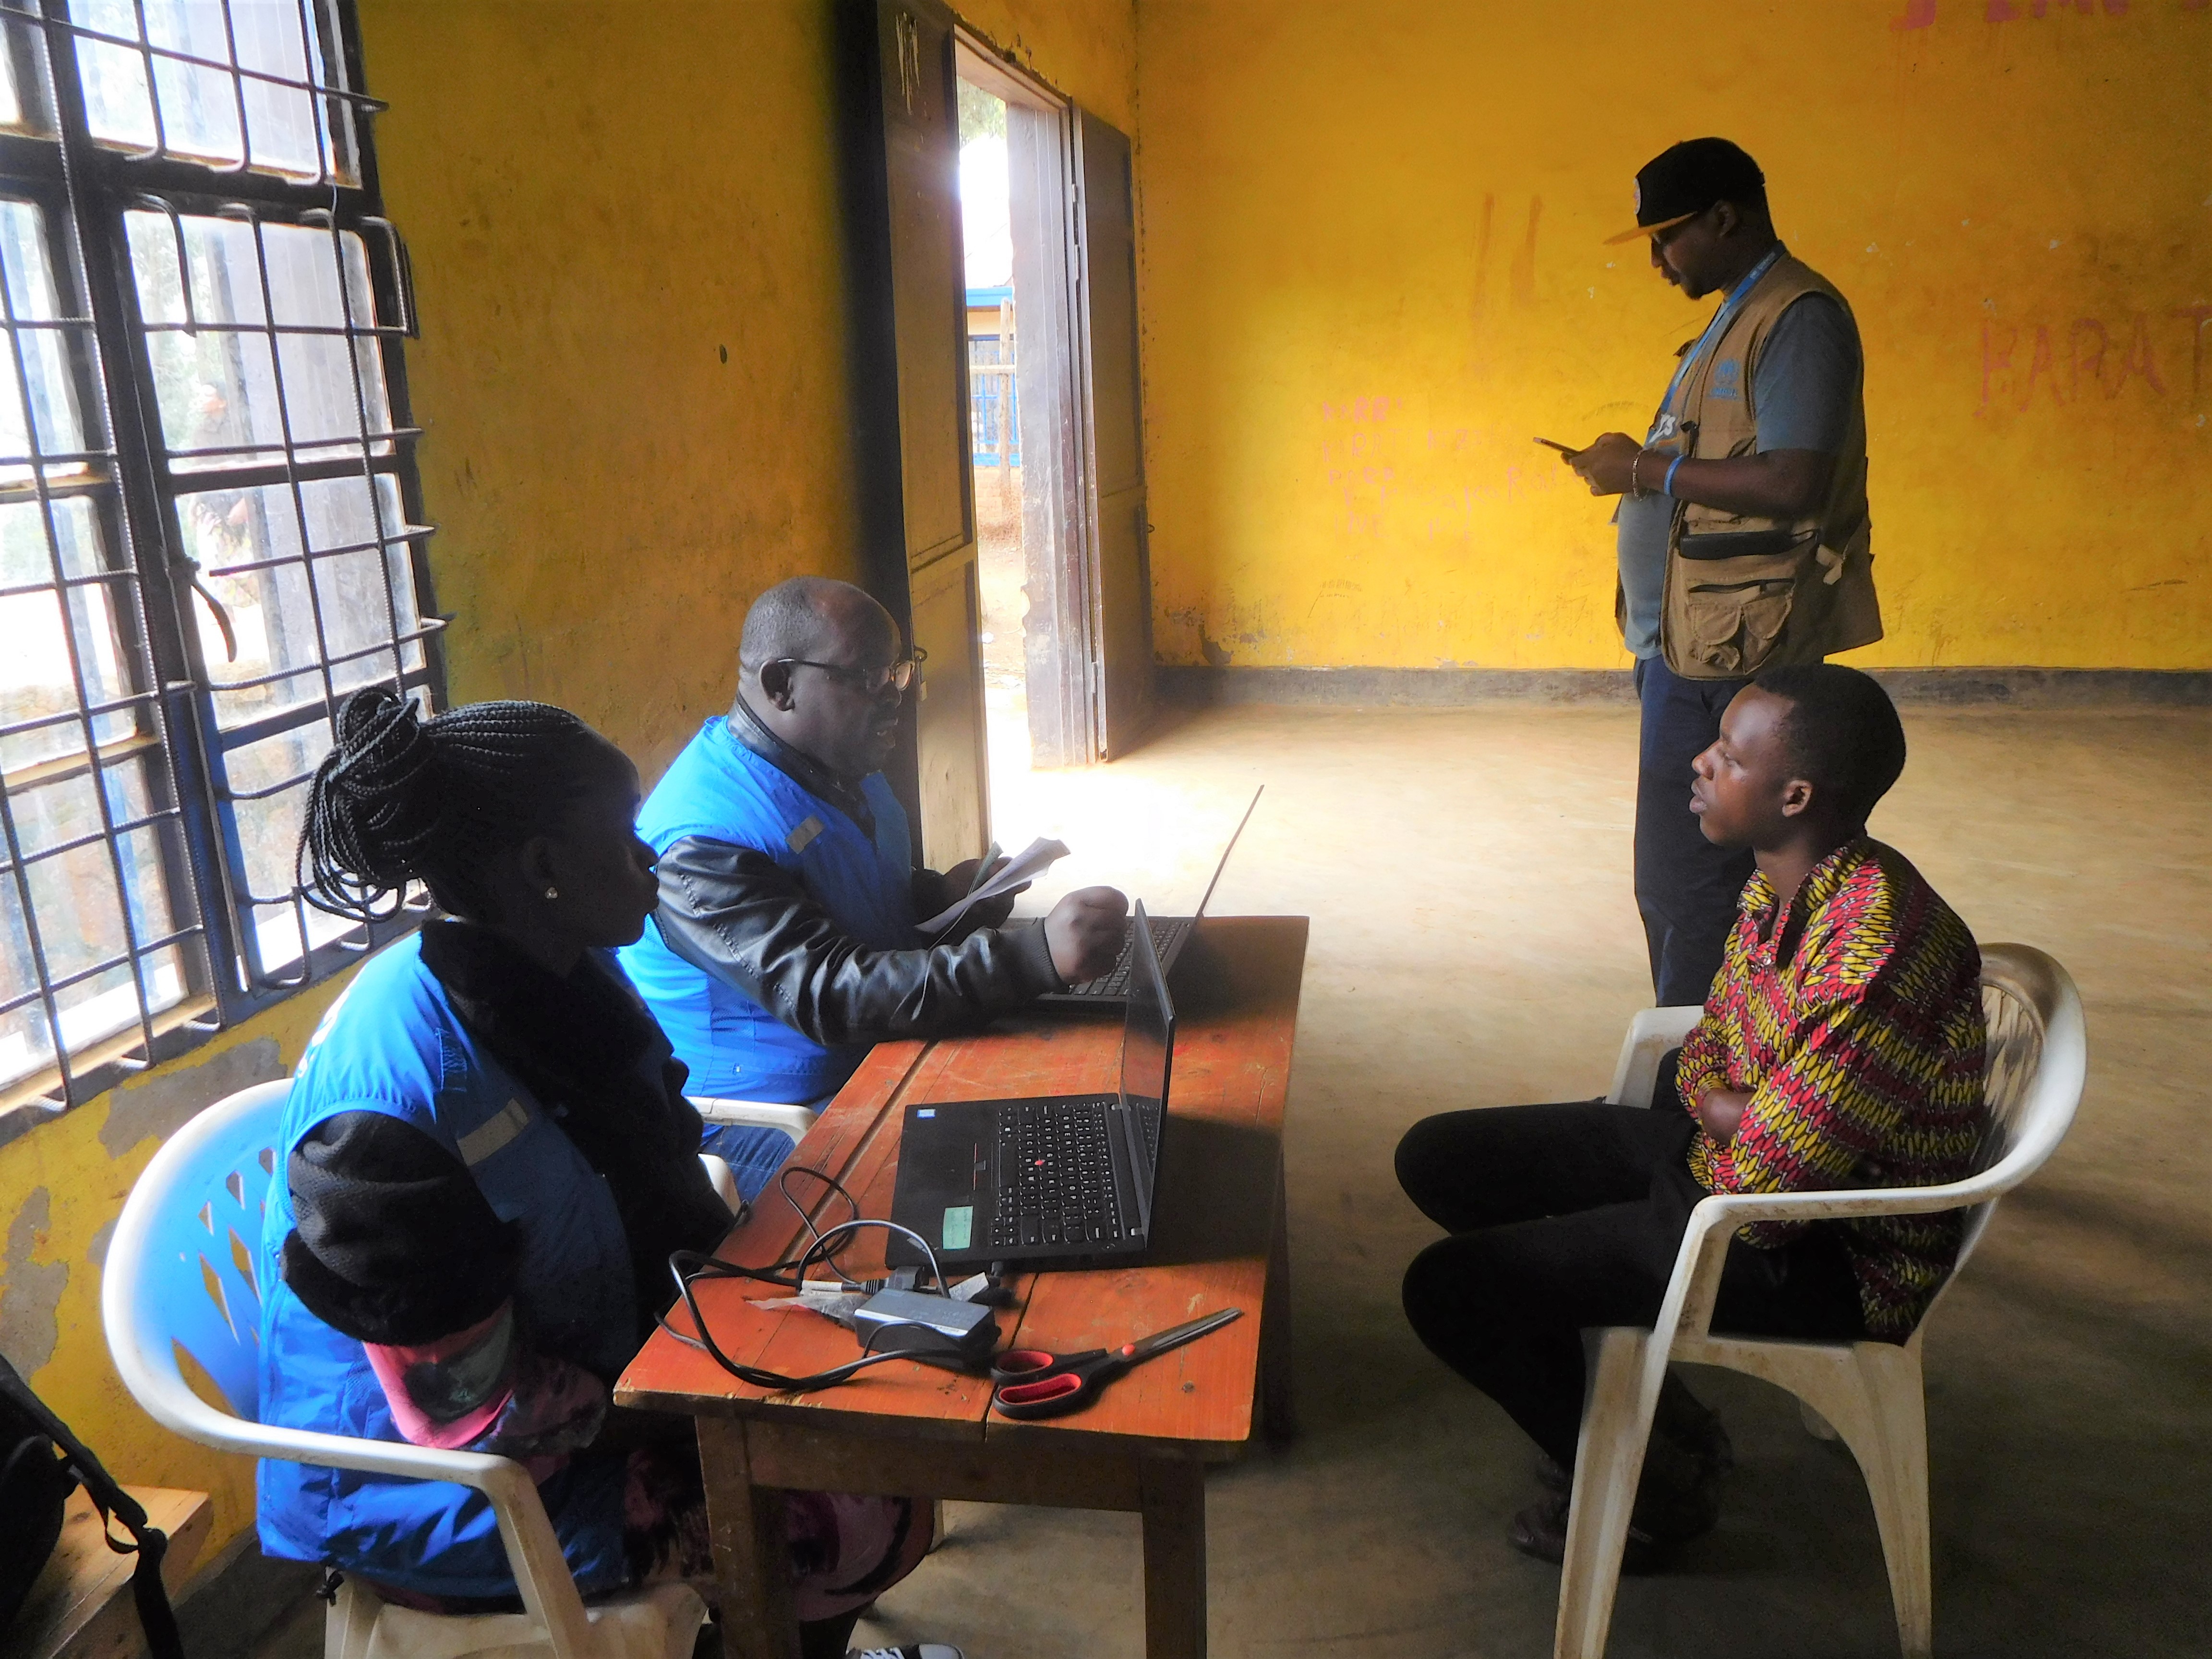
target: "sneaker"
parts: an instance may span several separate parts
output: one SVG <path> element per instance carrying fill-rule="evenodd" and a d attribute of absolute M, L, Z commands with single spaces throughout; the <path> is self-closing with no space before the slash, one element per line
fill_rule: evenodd
<path fill-rule="evenodd" d="M 1533 1470 L 1537 1484 L 1546 1491 L 1563 1497 L 1571 1492 L 1572 1472 L 1545 1453 L 1539 1451 Z"/>
<path fill-rule="evenodd" d="M 1655 1416 L 1653 1444 L 1662 1437 L 1695 1460 L 1704 1478 L 1715 1480 L 1729 1474 L 1735 1466 L 1731 1441 L 1717 1413 L 1704 1406 L 1670 1372 Z M 1547 1454 L 1538 1453 L 1533 1473 L 1539 1486 L 1548 1492 L 1565 1495 L 1571 1491 L 1572 1472 Z"/>
<path fill-rule="evenodd" d="M 1633 1575 L 1662 1571 L 1678 1547 L 1711 1531 L 1718 1521 L 1720 1474 L 1699 1455 L 1656 1436 L 1647 1453 L 1624 1552 L 1622 1571 Z M 1567 1491 L 1559 1490 L 1516 1515 L 1509 1528 L 1509 1541 L 1520 1552 L 1557 1565 L 1563 1561 L 1569 1508 Z M 1545 1458 L 1564 1483 L 1568 1475 L 1555 1462 Z"/>
<path fill-rule="evenodd" d="M 1575 1472 L 1547 1451 L 1535 1452 L 1535 1484 L 1546 1491 L 1554 1491 L 1564 1498 L 1575 1489 Z"/>
<path fill-rule="evenodd" d="M 892 1647 L 848 1650 L 845 1659 L 966 1659 L 963 1650 L 954 1645 L 939 1643 L 921 1643 Z"/>
<path fill-rule="evenodd" d="M 1696 1457 L 1708 1476 L 1717 1478 L 1729 1474 L 1735 1466 L 1732 1444 L 1717 1413 L 1700 1403 L 1671 1370 L 1662 1390 L 1655 1414 L 1654 1431 Z"/>

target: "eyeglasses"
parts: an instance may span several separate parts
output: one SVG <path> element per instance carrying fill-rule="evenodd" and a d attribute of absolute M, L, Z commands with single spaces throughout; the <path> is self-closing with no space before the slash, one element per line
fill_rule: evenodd
<path fill-rule="evenodd" d="M 927 660 L 927 653 L 917 645 L 908 653 L 886 666 L 864 667 L 794 658 L 774 659 L 763 668 L 776 662 L 793 666 L 811 666 L 872 696 L 878 695 L 889 684 L 902 694 L 911 687 L 921 664 Z"/>

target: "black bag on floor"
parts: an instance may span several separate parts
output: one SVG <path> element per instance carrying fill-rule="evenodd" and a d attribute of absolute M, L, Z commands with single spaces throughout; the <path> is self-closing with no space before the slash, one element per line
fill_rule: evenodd
<path fill-rule="evenodd" d="M 138 1553 L 131 1583 L 135 1601 L 153 1659 L 184 1659 L 180 1638 L 161 1573 L 167 1539 L 60 1419 L 33 1393 L 3 1356 L 0 1356 L 0 1631 L 11 1622 L 50 1558 L 62 1531 L 66 1498 L 81 1482 L 108 1527 L 108 1547 L 119 1553 Z M 118 1520 L 130 1534 L 131 1542 L 118 1542 L 111 1529 Z"/>

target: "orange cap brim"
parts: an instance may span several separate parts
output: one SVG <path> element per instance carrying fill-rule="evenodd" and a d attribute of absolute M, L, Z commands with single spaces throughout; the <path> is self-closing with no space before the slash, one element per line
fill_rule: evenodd
<path fill-rule="evenodd" d="M 1609 246 L 1622 244 L 1653 235 L 1687 222 L 1698 216 L 1693 210 L 1649 226 L 1638 226 L 1626 232 L 1605 239 L 1605 245 Z"/>

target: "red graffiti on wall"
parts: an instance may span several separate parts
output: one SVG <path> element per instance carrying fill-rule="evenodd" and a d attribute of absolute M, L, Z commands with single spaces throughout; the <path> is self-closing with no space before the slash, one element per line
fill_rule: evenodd
<path fill-rule="evenodd" d="M 1324 400 L 1320 407 L 1323 421 L 1345 420 L 1364 423 L 1382 422 L 1389 419 L 1394 404 L 1402 410 L 1404 399 L 1385 395 L 1357 397 L 1335 403 Z"/>
<path fill-rule="evenodd" d="M 1534 307 L 1537 299 L 1535 275 L 1539 227 L 1543 210 L 1543 202 L 1540 197 L 1532 197 L 1522 247 L 1516 252 L 1509 269 L 1510 289 L 1516 307 Z"/>
<path fill-rule="evenodd" d="M 1484 317 L 1487 301 L 1488 266 L 1496 197 L 1487 193 L 1484 197 L 1476 248 L 1473 294 L 1469 312 L 1470 325 L 1479 328 Z"/>
<path fill-rule="evenodd" d="M 2100 11 L 2106 17 L 2122 18 L 2130 15 L 2130 0 L 1982 0 L 1981 18 L 1986 23 L 1999 24 L 2070 12 L 2087 17 Z M 1905 0 L 1904 12 L 1890 19 L 1890 29 L 1899 32 L 1928 28 L 1936 21 L 1938 0 Z M 2183 11 L 2203 11 L 2212 8 L 2212 0 L 2178 0 L 2178 9 Z M 1954 6 L 1954 13 L 1966 11 L 1966 4 Z"/>
<path fill-rule="evenodd" d="M 2212 305 L 2200 304 L 2174 308 L 2170 313 L 2172 318 L 2191 321 L 2191 394 L 2193 402 L 2202 396 L 2206 325 L 2212 322 Z"/>
<path fill-rule="evenodd" d="M 2077 317 L 2064 324 L 2038 319 L 2014 325 L 1985 320 L 1982 332 L 1981 413 L 1999 406 L 2026 411 L 2042 398 L 2060 408 L 2098 396 L 2107 402 L 2120 398 L 2134 382 L 2150 396 L 2164 398 L 2170 390 L 2160 362 L 2161 335 L 2170 355 L 2174 347 L 2170 321 L 2189 323 L 2190 397 L 2196 402 L 2203 392 L 2206 325 L 2212 323 L 2212 303 L 2172 308 L 2154 319 L 2151 312 L 2133 312 L 2114 325 L 2095 317 Z"/>

